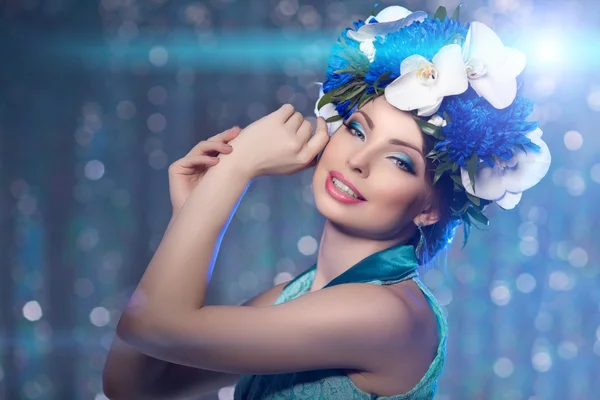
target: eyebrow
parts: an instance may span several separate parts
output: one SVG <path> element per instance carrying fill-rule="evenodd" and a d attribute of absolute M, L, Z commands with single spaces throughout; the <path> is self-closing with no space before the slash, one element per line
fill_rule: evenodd
<path fill-rule="evenodd" d="M 388 144 L 393 145 L 398 145 L 407 147 L 411 148 L 416 151 L 425 159 L 422 150 L 412 144 L 409 143 L 399 139 L 393 138 L 392 138 L 388 140 Z M 370 129 L 373 130 L 374 128 L 374 124 L 370 117 L 364 112 L 360 110 L 357 110 L 356 113 L 360 113 L 365 119 Z"/>

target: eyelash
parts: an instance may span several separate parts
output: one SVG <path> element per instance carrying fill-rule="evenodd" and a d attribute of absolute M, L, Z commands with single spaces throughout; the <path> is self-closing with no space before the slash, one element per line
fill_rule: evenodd
<path fill-rule="evenodd" d="M 394 164 L 399 168 L 405 170 L 411 174 L 415 174 L 414 170 L 412 169 L 410 165 L 404 161 L 396 157 L 387 157 L 394 160 Z M 364 133 L 361 132 L 351 126 L 350 125 L 355 121 L 352 121 L 349 123 L 346 121 L 342 124 L 347 128 L 351 135 L 358 137 L 357 133 L 361 135 L 362 135 L 363 139 L 360 140 L 363 140 L 366 138 Z"/>

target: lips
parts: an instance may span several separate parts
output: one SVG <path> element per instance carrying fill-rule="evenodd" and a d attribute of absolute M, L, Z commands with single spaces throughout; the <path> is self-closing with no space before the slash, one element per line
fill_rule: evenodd
<path fill-rule="evenodd" d="M 364 196 L 363 196 L 357 188 L 350 182 L 346 179 L 344 177 L 340 172 L 336 171 L 331 171 L 330 174 L 333 178 L 334 177 L 339 180 L 351 189 L 361 200 L 365 200 Z"/>

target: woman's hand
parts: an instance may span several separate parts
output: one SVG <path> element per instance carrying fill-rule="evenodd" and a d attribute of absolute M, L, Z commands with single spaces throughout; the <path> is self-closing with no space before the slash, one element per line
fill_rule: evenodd
<path fill-rule="evenodd" d="M 168 170 L 170 196 L 174 214 L 176 214 L 182 207 L 189 195 L 199 182 L 210 167 L 216 165 L 219 161 L 218 154 L 228 154 L 232 152 L 232 147 L 227 143 L 239 135 L 241 129 L 236 126 L 196 144 L 187 155 L 171 164 Z"/>
<path fill-rule="evenodd" d="M 326 123 L 323 118 L 318 118 L 316 133 L 312 135 L 313 129 L 311 123 L 307 120 L 289 104 L 285 104 L 279 109 L 244 128 L 239 136 L 230 142 L 234 150 L 232 154 L 227 156 L 227 162 L 235 162 L 240 172 L 246 174 L 249 179 L 259 176 L 281 174 L 290 175 L 304 169 L 315 165 L 318 153 L 325 147 L 329 140 Z"/>

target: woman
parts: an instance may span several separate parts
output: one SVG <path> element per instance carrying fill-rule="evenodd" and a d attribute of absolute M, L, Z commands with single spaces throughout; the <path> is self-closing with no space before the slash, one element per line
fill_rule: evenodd
<path fill-rule="evenodd" d="M 311 124 L 288 104 L 242 130 L 232 129 L 203 142 L 170 168 L 170 187 L 174 210 L 171 224 L 117 326 L 117 338 L 107 361 L 104 376 L 105 391 L 109 398 L 190 398 L 237 382 L 235 399 L 309 398 L 314 399 L 432 399 L 444 361 L 447 324 L 439 304 L 420 280 L 417 271 L 452 240 L 456 227 L 462 222 L 466 235 L 473 221 L 488 223 L 482 210 L 493 201 L 504 208 L 514 208 L 524 190 L 536 184 L 546 173 L 551 159 L 536 123 L 524 121 L 531 110 L 531 103 L 517 95 L 516 78 L 525 65 L 521 53 L 505 47 L 490 29 L 477 22 L 465 27 L 440 8 L 434 18 L 393 6 L 343 32 L 334 50 L 317 107 L 317 128 L 313 136 Z M 241 306 L 204 306 L 205 296 L 222 235 L 249 183 L 257 176 L 294 173 L 314 165 L 313 186 L 316 207 L 326 218 L 316 264 L 288 283 L 272 288 Z"/>

